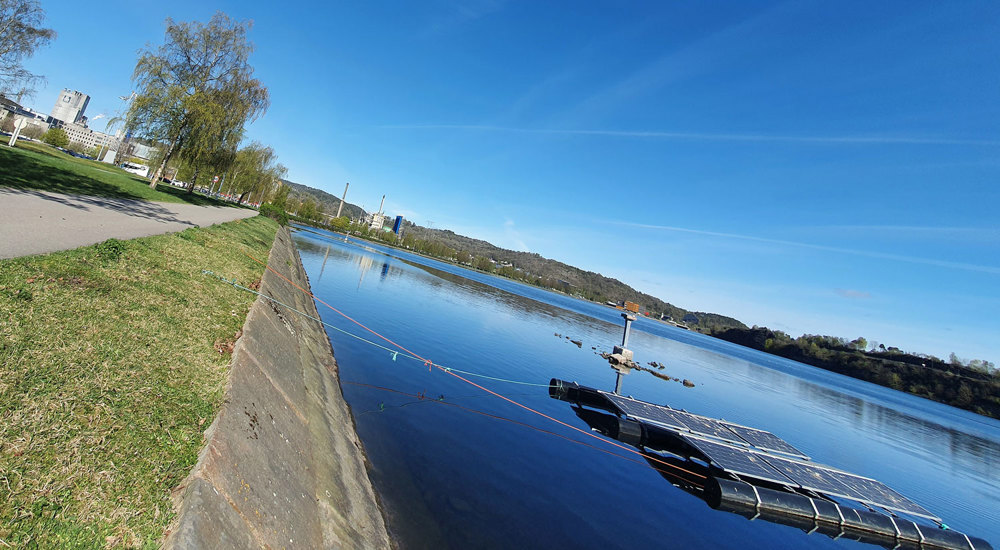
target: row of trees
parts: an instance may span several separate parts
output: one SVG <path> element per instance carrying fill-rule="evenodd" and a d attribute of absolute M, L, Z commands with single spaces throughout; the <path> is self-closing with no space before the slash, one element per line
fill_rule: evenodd
<path fill-rule="evenodd" d="M 245 126 L 265 113 L 270 103 L 268 89 L 256 78 L 249 60 L 254 48 L 248 37 L 252 23 L 235 21 L 219 11 L 207 23 L 167 21 L 165 40 L 162 45 L 141 50 L 133 75 L 137 90 L 126 117 L 126 128 L 134 135 L 158 146 L 159 151 L 150 184 L 154 188 L 171 167 L 175 178 L 188 183 L 189 192 L 199 186 L 234 197 L 239 201 L 262 202 L 269 199 L 278 189 L 288 170 L 278 162 L 273 148 L 255 141 L 244 145 Z"/>
<path fill-rule="evenodd" d="M 756 326 L 750 329 L 733 328 L 712 332 L 713 336 L 735 343 L 835 372 L 965 409 L 984 415 L 1000 418 L 1000 373 L 991 362 L 979 360 L 965 362 L 952 355 L 949 362 L 927 354 L 913 354 L 872 342 L 862 337 L 849 341 L 843 338 L 808 334 L 794 338 L 783 332 Z"/>

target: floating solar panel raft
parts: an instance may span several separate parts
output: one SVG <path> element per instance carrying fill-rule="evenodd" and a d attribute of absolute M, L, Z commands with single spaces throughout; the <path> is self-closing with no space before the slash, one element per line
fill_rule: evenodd
<path fill-rule="evenodd" d="M 611 412 L 614 416 L 577 408 L 577 414 L 599 432 L 636 447 L 667 452 L 686 459 L 685 468 L 701 468 L 708 483 L 696 491 L 682 478 L 674 479 L 652 460 L 650 464 L 676 485 L 697 494 L 713 508 L 793 526 L 835 538 L 846 537 L 891 548 L 984 550 L 993 548 L 985 541 L 944 527 L 940 518 L 881 482 L 814 462 L 801 451 L 770 432 L 642 401 L 552 378 L 549 393 L 552 398 Z M 844 505 L 838 499 L 860 503 L 861 509 Z M 905 519 L 903 515 L 928 521 L 932 524 Z"/>

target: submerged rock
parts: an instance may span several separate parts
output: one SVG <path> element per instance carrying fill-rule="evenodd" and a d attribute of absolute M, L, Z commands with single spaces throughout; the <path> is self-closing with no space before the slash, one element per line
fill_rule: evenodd
<path fill-rule="evenodd" d="M 682 380 L 682 384 L 686 387 L 694 387 L 695 385 L 694 383 L 687 379 Z"/>

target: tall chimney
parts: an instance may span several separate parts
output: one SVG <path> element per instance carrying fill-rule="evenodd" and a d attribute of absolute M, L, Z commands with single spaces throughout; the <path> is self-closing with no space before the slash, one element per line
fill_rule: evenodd
<path fill-rule="evenodd" d="M 385 195 L 383 195 L 380 205 L 379 212 L 378 210 L 379 215 L 382 215 L 383 211 L 384 203 L 385 199 Z"/>
<path fill-rule="evenodd" d="M 349 184 L 349 182 L 345 184 L 345 187 L 343 195 L 344 196 L 342 196 L 340 205 L 338 207 L 336 218 L 339 218 L 346 198 L 346 194 L 348 190 Z"/>

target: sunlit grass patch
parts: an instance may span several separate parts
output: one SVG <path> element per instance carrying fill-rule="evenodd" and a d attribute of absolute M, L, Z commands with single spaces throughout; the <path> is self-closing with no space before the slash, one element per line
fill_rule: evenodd
<path fill-rule="evenodd" d="M 223 202 L 167 185 L 159 185 L 155 191 L 149 187 L 149 181 L 109 164 L 76 157 L 44 144 L 20 140 L 14 148 L 0 147 L 0 187 L 49 191 L 67 194 L 75 194 L 178 203 L 228 205 Z"/>
<path fill-rule="evenodd" d="M 216 226 L 130 241 L 112 241 L 71 251 L 0 261 L 0 546 L 50 547 L 155 546 L 172 514 L 169 493 L 193 466 L 202 443 L 202 434 L 220 406 L 230 357 L 215 344 L 235 338 L 255 296 L 237 291 L 202 273 L 203 268 L 249 284 L 260 278 L 263 269 L 243 252 L 266 258 L 278 226 L 263 216 Z"/>

